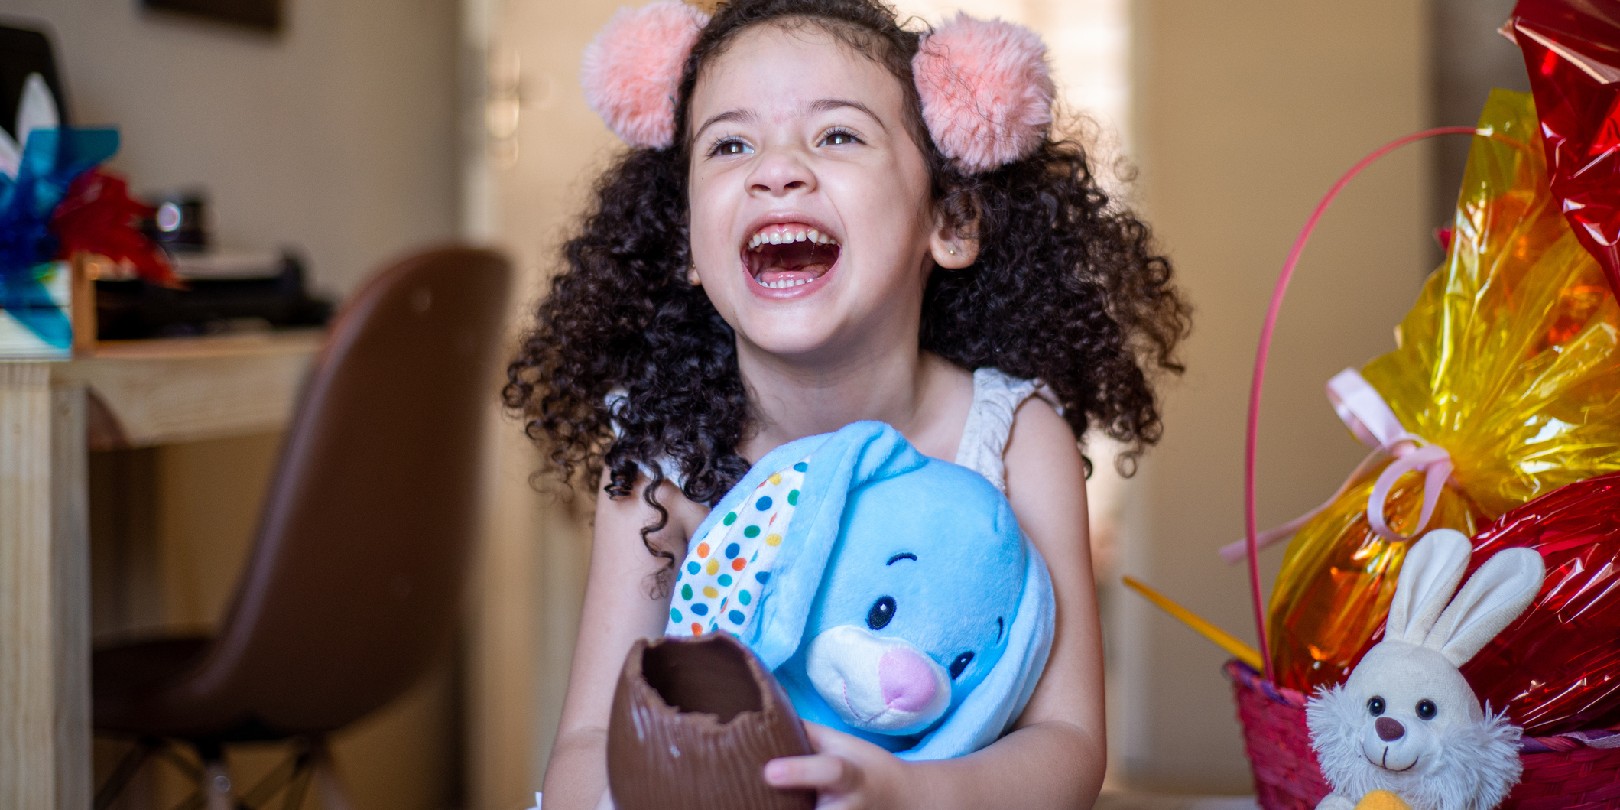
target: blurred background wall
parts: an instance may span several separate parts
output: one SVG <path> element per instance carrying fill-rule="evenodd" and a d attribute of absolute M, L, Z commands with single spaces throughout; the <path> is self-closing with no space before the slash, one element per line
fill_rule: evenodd
<path fill-rule="evenodd" d="M 1186 377 L 1165 387 L 1165 440 L 1125 483 L 1100 473 L 1093 490 L 1114 506 L 1099 510 L 1110 691 L 1111 780 L 1117 787 L 1179 792 L 1244 792 L 1250 784 L 1218 651 L 1116 585 L 1119 574 L 1134 574 L 1242 637 L 1254 639 L 1242 570 L 1219 563 L 1213 549 L 1241 535 L 1241 426 L 1255 339 L 1276 272 L 1308 211 L 1340 172 L 1383 141 L 1434 123 L 1470 123 L 1490 83 L 1517 79 L 1516 52 L 1493 32 L 1512 6 L 1508 0 L 1368 0 L 1355 4 L 1170 0 L 1024 0 L 976 5 L 918 0 L 904 6 L 930 20 L 955 7 L 1016 18 L 1044 31 L 1068 103 L 1083 114 L 1121 194 L 1142 208 L 1196 309 Z M 554 266 L 554 249 L 594 175 L 618 147 L 579 98 L 578 53 L 619 2 L 545 3 L 528 0 L 364 0 L 335 4 L 285 0 L 286 29 L 275 38 L 90 0 L 0 0 L 0 18 L 42 21 L 54 30 L 75 119 L 120 126 L 125 145 L 113 164 L 140 194 L 205 187 L 220 243 L 248 249 L 294 245 L 306 254 L 317 291 L 340 297 L 383 259 L 416 244 L 458 234 L 506 246 L 526 272 L 513 329 Z M 560 704 L 587 551 L 589 501 L 536 492 L 529 479 L 539 460 L 514 422 L 500 421 L 488 439 L 498 451 L 490 525 L 466 643 L 457 665 L 346 737 L 337 755 L 363 806 L 517 808 L 538 784 Z M 1460 173 L 1461 148 L 1412 147 L 1369 171 L 1340 198 L 1307 250 L 1280 323 L 1262 414 L 1259 514 L 1264 525 L 1288 519 L 1326 498 L 1361 455 L 1321 395 L 1328 375 L 1389 349 L 1391 330 L 1438 257 L 1431 236 Z M 253 526 L 278 436 L 175 447 L 96 460 L 97 630 L 165 622 L 209 623 L 218 615 Z M 145 551 L 116 542 L 121 514 L 152 510 L 164 539 Z M 1264 557 L 1268 582 L 1280 552 Z"/>

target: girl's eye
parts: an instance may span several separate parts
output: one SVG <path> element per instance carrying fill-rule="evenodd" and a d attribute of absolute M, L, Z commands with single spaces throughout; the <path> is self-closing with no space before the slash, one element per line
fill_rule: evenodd
<path fill-rule="evenodd" d="M 747 144 L 738 138 L 722 138 L 713 145 L 708 152 L 709 157 L 739 155 L 748 153 L 750 150 Z"/>
<path fill-rule="evenodd" d="M 954 659 L 949 667 L 949 673 L 952 680 L 958 679 L 972 661 L 974 657 L 973 652 L 964 652 Z"/>
<path fill-rule="evenodd" d="M 820 143 L 823 145 L 842 145 L 860 143 L 860 138 L 850 131 L 842 128 L 836 128 L 826 132 L 822 137 Z"/>
<path fill-rule="evenodd" d="M 867 618 L 868 627 L 876 631 L 886 627 L 894 617 L 897 607 L 896 601 L 891 596 L 883 596 L 876 600 L 870 608 Z"/>

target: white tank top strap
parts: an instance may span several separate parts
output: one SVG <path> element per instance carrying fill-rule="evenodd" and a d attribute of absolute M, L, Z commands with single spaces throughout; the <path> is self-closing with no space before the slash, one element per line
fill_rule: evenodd
<path fill-rule="evenodd" d="M 1036 381 L 1014 377 L 994 368 L 983 367 L 973 373 L 973 397 L 955 460 L 957 464 L 978 472 L 1004 493 L 1006 488 L 1004 456 L 1016 412 L 1023 403 L 1032 397 L 1038 397 L 1059 408 L 1055 395 L 1043 384 Z"/>

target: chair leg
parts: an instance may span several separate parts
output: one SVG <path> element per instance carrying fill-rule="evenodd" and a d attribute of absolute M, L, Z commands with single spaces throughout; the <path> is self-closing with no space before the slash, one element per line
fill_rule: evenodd
<path fill-rule="evenodd" d="M 324 810 L 352 810 L 353 806 L 348 797 L 340 779 L 325 737 L 312 740 L 310 750 L 312 773 L 317 792 Z"/>
<path fill-rule="evenodd" d="M 226 763 L 224 747 L 217 743 L 199 743 L 194 744 L 202 765 L 197 793 L 180 806 L 186 810 L 193 810 L 200 807 L 210 810 L 236 810 L 233 785 Z"/>
<path fill-rule="evenodd" d="M 246 808 L 262 808 L 279 793 L 283 794 L 283 803 L 285 810 L 297 810 L 301 805 L 303 795 L 307 788 L 312 767 L 310 748 L 307 742 L 298 742 L 292 754 L 286 758 L 274 769 L 265 775 L 251 788 L 241 795 L 239 803 Z"/>
<path fill-rule="evenodd" d="M 206 810 L 235 810 L 231 778 L 223 761 L 210 762 L 205 768 L 205 779 Z"/>
<path fill-rule="evenodd" d="M 119 762 L 114 771 L 97 791 L 93 800 L 93 810 L 107 810 L 123 791 L 145 762 L 159 746 L 159 742 L 144 738 L 137 741 L 134 746 Z"/>
<path fill-rule="evenodd" d="M 283 810 L 298 810 L 302 807 L 303 799 L 308 790 L 314 770 L 307 760 L 302 762 L 292 777 L 284 796 Z"/>

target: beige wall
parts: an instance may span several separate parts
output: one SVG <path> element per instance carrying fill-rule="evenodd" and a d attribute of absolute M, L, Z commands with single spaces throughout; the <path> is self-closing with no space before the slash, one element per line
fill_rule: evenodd
<path fill-rule="evenodd" d="M 1122 571 L 1142 578 L 1200 614 L 1251 640 L 1255 637 L 1243 570 L 1217 561 L 1215 549 L 1243 532 L 1241 475 L 1244 413 L 1256 341 L 1274 280 L 1304 218 L 1341 171 L 1382 142 L 1426 126 L 1428 82 L 1424 4 L 1401 0 L 1325 3 L 1260 0 L 1238 3 L 1144 0 L 1133 5 L 1137 152 L 1140 198 L 1197 311 L 1185 356 L 1190 372 L 1166 391 L 1165 442 L 1145 460 L 1121 537 Z M 1342 195 L 1309 245 L 1283 310 L 1265 391 L 1259 459 L 1259 514 L 1262 525 L 1281 523 L 1328 497 L 1361 453 L 1336 420 L 1321 391 L 1329 375 L 1390 349 L 1393 326 L 1411 303 L 1430 262 L 1427 149 L 1420 147 L 1397 154 L 1362 176 Z M 1226 655 L 1114 584 L 1109 592 L 1113 777 L 1123 783 L 1189 790 L 1248 790 L 1250 784 L 1228 688 L 1218 669 Z M 1264 555 L 1266 583 L 1275 570 L 1280 548 Z"/>
<path fill-rule="evenodd" d="M 222 246 L 245 249 L 299 248 L 305 254 L 316 290 L 338 298 L 390 255 L 457 232 L 458 141 L 456 125 L 458 3 L 453 0 L 283 0 L 287 26 L 277 38 L 175 17 L 144 14 L 136 0 L 2 0 L 0 18 L 11 23 L 43 23 L 54 31 L 60 68 L 76 123 L 118 126 L 123 145 L 110 167 L 128 178 L 136 194 L 202 187 L 209 194 L 215 238 Z M 263 436 L 172 447 L 133 457 L 100 456 L 96 460 L 96 631 L 174 623 L 206 624 L 218 618 L 246 548 L 280 437 Z M 370 718 L 340 740 L 337 757 L 361 807 L 443 808 L 458 768 L 451 682 L 446 669 L 401 703 Z M 117 538 L 143 513 L 163 537 L 154 546 L 132 549 Z M 151 477 L 138 487 L 129 476 Z M 250 772 L 262 758 L 246 758 Z"/>
<path fill-rule="evenodd" d="M 127 176 L 136 194 L 202 187 L 210 199 L 217 242 L 227 247 L 257 249 L 291 245 L 305 250 L 317 287 L 330 294 L 348 291 L 377 261 L 420 241 L 450 236 L 456 227 L 457 146 L 455 120 L 457 3 L 453 0 L 358 0 L 340 3 L 282 0 L 287 25 L 279 38 L 142 10 L 138 0 L 4 0 L 0 20 L 42 21 L 54 30 L 59 63 L 76 123 L 118 126 L 123 145 L 109 166 Z"/>

